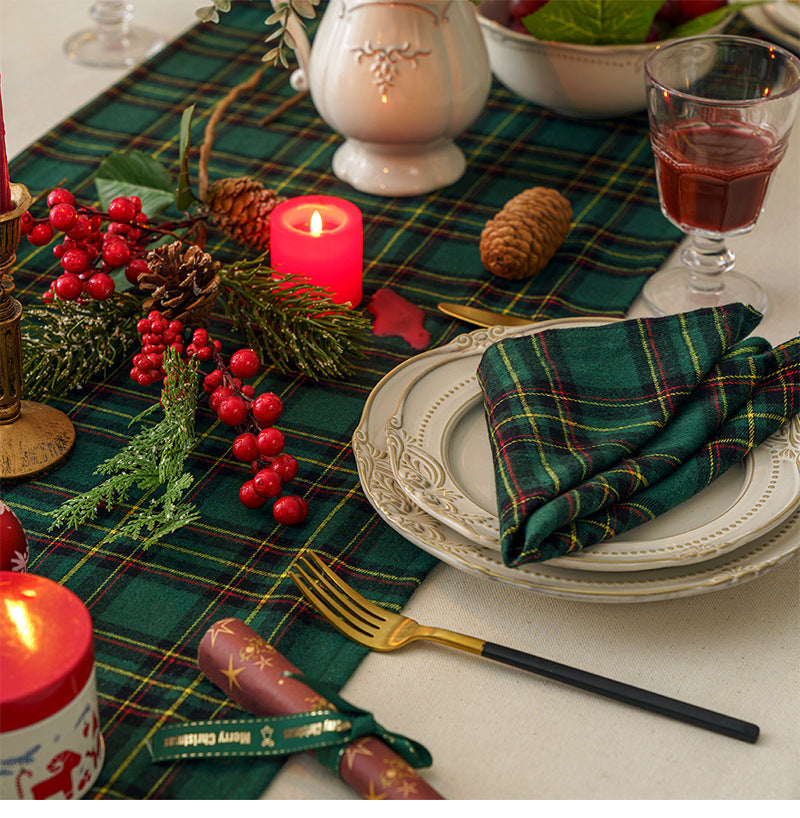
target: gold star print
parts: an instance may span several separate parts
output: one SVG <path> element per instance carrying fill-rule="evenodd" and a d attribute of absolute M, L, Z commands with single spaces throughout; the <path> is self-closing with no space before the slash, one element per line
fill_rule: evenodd
<path fill-rule="evenodd" d="M 347 746 L 345 750 L 344 757 L 347 762 L 348 769 L 352 769 L 355 757 L 359 755 L 371 756 L 374 754 L 366 745 L 364 741 L 356 741 Z"/>
<path fill-rule="evenodd" d="M 396 788 L 406 800 L 417 792 L 417 782 L 412 780 L 402 780 L 396 783 Z"/>
<path fill-rule="evenodd" d="M 376 793 L 374 787 L 374 782 L 370 780 L 369 788 L 369 792 L 361 794 L 364 799 L 369 800 L 382 800 L 386 798 L 386 793 Z"/>
<path fill-rule="evenodd" d="M 212 647 L 215 645 L 215 641 L 218 634 L 221 633 L 232 635 L 234 633 L 227 627 L 229 623 L 235 620 L 232 618 L 228 618 L 220 621 L 210 629 L 210 632 Z"/>
<path fill-rule="evenodd" d="M 230 688 L 231 689 L 235 686 L 241 689 L 241 687 L 236 677 L 241 672 L 245 669 L 245 667 L 235 668 L 232 666 L 233 654 L 229 658 L 229 664 L 227 670 L 220 668 L 220 672 L 228 679 Z"/>
<path fill-rule="evenodd" d="M 254 663 L 258 668 L 259 670 L 263 671 L 265 667 L 269 667 L 272 666 L 272 662 L 273 656 L 268 656 L 262 655 L 255 659 Z"/>

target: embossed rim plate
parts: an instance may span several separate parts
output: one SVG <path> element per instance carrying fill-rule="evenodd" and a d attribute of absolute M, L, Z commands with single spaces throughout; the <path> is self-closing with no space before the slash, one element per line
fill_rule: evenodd
<path fill-rule="evenodd" d="M 540 563 L 516 569 L 505 567 L 497 552 L 477 545 L 446 526 L 410 501 L 396 484 L 386 449 L 385 424 L 410 380 L 442 356 L 488 337 L 499 339 L 509 332 L 496 327 L 457 337 L 451 344 L 411 358 L 384 376 L 369 396 L 352 439 L 353 450 L 362 487 L 368 500 L 382 519 L 409 542 L 459 570 L 527 590 L 567 599 L 607 603 L 645 602 L 684 597 L 731 587 L 756 578 L 795 556 L 800 549 L 800 511 L 764 536 L 725 555 L 702 563 L 640 572 L 588 572 Z"/>
<path fill-rule="evenodd" d="M 500 552 L 500 525 L 497 517 L 491 451 L 483 414 L 482 397 L 476 374 L 484 350 L 493 340 L 444 355 L 409 381 L 385 427 L 389 461 L 398 486 L 418 507 L 478 545 Z M 549 560 L 551 565 L 598 571 L 637 571 L 704 561 L 732 550 L 781 524 L 800 505 L 800 470 L 797 465 L 800 453 L 792 448 L 785 430 L 769 439 L 700 494 L 647 524 L 578 553 Z M 565 325 L 572 326 L 606 323 L 592 319 Z M 512 334 L 529 334 L 527 329 Z"/>

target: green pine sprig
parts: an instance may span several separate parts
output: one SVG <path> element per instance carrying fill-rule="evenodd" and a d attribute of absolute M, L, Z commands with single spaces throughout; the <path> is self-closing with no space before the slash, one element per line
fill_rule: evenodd
<path fill-rule="evenodd" d="M 130 491 L 137 488 L 140 494 L 136 510 L 128 515 L 124 522 L 108 533 L 101 542 L 105 543 L 124 537 L 143 540 L 142 545 L 146 548 L 176 530 L 198 519 L 200 515 L 185 496 L 195 479 L 185 470 L 185 461 L 196 441 L 195 424 L 199 377 L 197 359 L 182 360 L 169 349 L 164 358 L 165 377 L 161 394 L 162 420 L 143 429 L 119 452 L 96 468 L 95 474 L 106 476 L 104 481 L 86 492 L 68 500 L 53 512 L 54 520 L 49 528 L 76 527 L 85 522 L 94 520 L 101 509 L 109 511 L 126 502 Z M 141 423 L 159 406 L 155 404 L 130 422 Z"/>
<path fill-rule="evenodd" d="M 24 396 L 27 400 L 40 401 L 53 397 L 60 397 L 69 391 L 82 389 L 91 379 L 104 377 L 122 356 L 132 349 L 138 338 L 135 327 L 141 312 L 141 300 L 129 293 L 118 293 L 104 301 L 71 302 L 55 299 L 47 304 L 24 308 L 20 330 Z"/>
<path fill-rule="evenodd" d="M 364 357 L 363 345 L 371 329 L 370 319 L 355 310 L 344 308 L 331 300 L 327 291 L 313 287 L 303 280 L 291 276 L 277 275 L 273 269 L 265 265 L 263 256 L 251 261 L 241 261 L 219 271 L 225 312 L 232 320 L 233 325 L 264 360 L 271 360 L 277 370 L 283 372 L 298 372 L 316 380 L 340 378 L 353 372 L 353 360 Z"/>

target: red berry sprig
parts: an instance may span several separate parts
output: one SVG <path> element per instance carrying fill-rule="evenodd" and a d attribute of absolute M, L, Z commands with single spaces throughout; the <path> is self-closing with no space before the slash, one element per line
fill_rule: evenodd
<path fill-rule="evenodd" d="M 209 405 L 223 424 L 238 430 L 232 444 L 232 452 L 236 461 L 250 464 L 251 478 L 245 481 L 239 491 L 239 498 L 244 507 L 257 510 L 273 499 L 272 512 L 277 523 L 293 526 L 304 521 L 309 513 L 306 501 L 297 494 L 282 495 L 284 487 L 297 476 L 299 469 L 296 458 L 285 452 L 285 436 L 275 425 L 283 413 L 283 402 L 277 394 L 267 391 L 256 396 L 254 386 L 243 382 L 257 375 L 262 363 L 253 349 L 240 349 L 231 356 L 227 365 L 222 360 L 219 341 L 211 338 L 205 328 L 194 329 L 189 344 L 183 345 L 183 327 L 180 321 L 168 321 L 156 309 L 138 322 L 137 327 L 142 339 L 141 351 L 134 356 L 130 378 L 144 387 L 164 379 L 163 356 L 167 348 L 171 348 L 181 355 L 214 364 L 215 368 L 203 378 L 203 390 L 208 395 Z"/>
<path fill-rule="evenodd" d="M 48 215 L 38 219 L 27 211 L 20 220 L 20 231 L 34 246 L 47 246 L 60 234 L 64 236 L 53 248 L 53 253 L 60 263 L 61 273 L 56 277 L 43 297 L 46 302 L 56 297 L 69 302 L 87 296 L 101 302 L 115 293 L 116 285 L 110 274 L 124 267 L 126 278 L 133 284 L 137 283 L 139 275 L 148 269 L 146 254 L 154 233 L 169 233 L 169 225 L 155 226 L 150 224 L 147 216 L 142 210 L 141 200 L 136 196 L 121 196 L 111 200 L 106 212 L 87 206 L 79 205 L 71 192 L 65 188 L 54 188 L 47 196 Z"/>

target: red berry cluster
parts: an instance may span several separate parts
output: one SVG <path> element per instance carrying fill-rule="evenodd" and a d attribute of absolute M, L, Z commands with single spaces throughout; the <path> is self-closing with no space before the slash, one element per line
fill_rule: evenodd
<path fill-rule="evenodd" d="M 225 366 L 220 354 L 220 341 L 211 338 L 205 328 L 194 329 L 189 344 L 183 345 L 183 327 L 180 321 L 167 321 L 159 311 L 152 311 L 136 325 L 142 340 L 141 352 L 134 355 L 130 377 L 144 387 L 164 379 L 163 356 L 168 347 L 180 354 L 214 364 L 216 368 L 204 377 L 203 390 L 208 395 L 209 405 L 222 423 L 239 431 L 232 444 L 232 454 L 237 461 L 250 464 L 252 477 L 242 485 L 238 495 L 241 503 L 248 508 L 258 509 L 273 499 L 272 512 L 276 522 L 286 525 L 299 524 L 307 518 L 308 508 L 306 501 L 297 494 L 282 495 L 283 488 L 297 476 L 298 461 L 285 451 L 285 436 L 275 425 L 282 415 L 283 405 L 281 398 L 273 392 L 265 392 L 256 396 L 254 386 L 243 382 L 257 375 L 262 364 L 257 353 L 249 348 L 236 351 Z"/>
<path fill-rule="evenodd" d="M 147 216 L 142 212 L 140 199 L 136 196 L 118 197 L 111 201 L 106 212 L 78 205 L 73 194 L 65 188 L 55 188 L 47 196 L 48 216 L 36 219 L 27 211 L 20 221 L 21 232 L 34 246 L 46 246 L 61 232 L 64 238 L 52 248 L 62 270 L 43 297 L 48 301 L 55 297 L 68 302 L 86 296 L 102 302 L 115 292 L 115 284 L 110 272 L 124 267 L 126 276 L 131 283 L 136 283 L 139 274 L 147 270 L 146 245 L 151 239 Z"/>
<path fill-rule="evenodd" d="M 143 386 L 162 381 L 165 375 L 163 366 L 164 354 L 169 347 L 179 355 L 184 354 L 183 333 L 183 324 L 178 320 L 167 321 L 159 311 L 151 311 L 148 315 L 137 322 L 137 330 L 141 337 L 141 351 L 134 356 L 132 362 L 133 366 L 130 372 L 131 379 Z"/>

